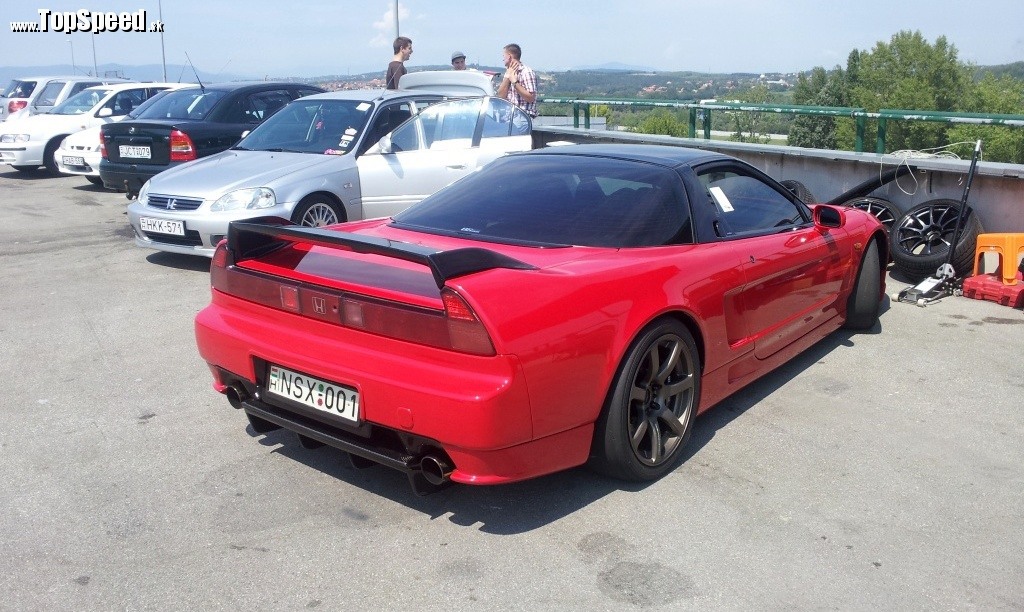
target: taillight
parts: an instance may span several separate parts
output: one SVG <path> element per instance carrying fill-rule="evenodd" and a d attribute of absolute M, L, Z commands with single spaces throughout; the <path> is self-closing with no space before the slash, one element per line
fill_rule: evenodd
<path fill-rule="evenodd" d="M 8 113 L 12 114 L 26 107 L 28 102 L 25 100 L 11 100 L 8 105 Z"/>
<path fill-rule="evenodd" d="M 108 159 L 107 154 L 106 146 L 105 145 L 105 141 L 102 132 L 99 133 L 99 134 L 101 159 Z"/>
<path fill-rule="evenodd" d="M 492 343 L 486 330 L 472 309 L 459 294 L 450 289 L 444 288 L 441 295 L 445 308 L 448 324 L 451 347 L 455 350 L 482 355 L 491 355 L 495 353 Z"/>
<path fill-rule="evenodd" d="M 487 356 L 495 354 L 493 344 L 485 328 L 468 303 L 456 291 L 446 288 L 440 292 L 444 309 L 429 308 L 316 287 L 308 287 L 299 283 L 286 283 L 235 267 L 225 241 L 215 250 L 211 266 L 211 283 L 214 290 L 278 310 L 399 340 L 476 355 Z"/>
<path fill-rule="evenodd" d="M 180 130 L 173 130 L 170 135 L 170 161 L 190 161 L 196 159 L 197 157 L 194 145 L 189 136 Z"/>

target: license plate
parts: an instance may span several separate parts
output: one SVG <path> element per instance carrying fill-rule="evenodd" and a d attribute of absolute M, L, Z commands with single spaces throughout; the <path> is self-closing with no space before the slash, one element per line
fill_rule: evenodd
<path fill-rule="evenodd" d="M 266 386 L 267 393 L 298 402 L 310 408 L 337 416 L 352 422 L 359 422 L 359 392 L 354 388 L 332 384 L 319 379 L 270 364 Z"/>
<path fill-rule="evenodd" d="M 144 231 L 181 236 L 185 236 L 184 221 L 159 219 L 140 217 L 140 228 Z"/>
<path fill-rule="evenodd" d="M 136 146 L 120 145 L 119 150 L 120 156 L 123 158 L 146 159 L 151 159 L 151 149 L 147 146 Z"/>
<path fill-rule="evenodd" d="M 63 163 L 68 166 L 84 166 L 85 162 L 83 157 L 73 156 L 63 156 Z"/>

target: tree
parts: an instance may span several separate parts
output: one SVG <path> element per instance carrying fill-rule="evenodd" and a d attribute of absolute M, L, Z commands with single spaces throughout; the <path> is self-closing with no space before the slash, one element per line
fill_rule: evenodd
<path fill-rule="evenodd" d="M 871 112 L 885 108 L 894 109 L 941 111 L 956 111 L 964 106 L 966 97 L 972 88 L 972 69 L 959 61 L 957 49 L 943 36 L 938 37 L 932 46 L 919 32 L 901 31 L 893 36 L 889 43 L 878 42 L 872 51 L 851 54 L 847 70 L 851 105 L 862 107 Z M 887 129 L 886 145 L 888 150 L 933 148 L 947 144 L 946 125 L 935 123 L 899 121 L 889 121 Z M 848 147 L 853 144 L 852 124 L 840 132 L 840 142 Z"/>
<path fill-rule="evenodd" d="M 730 140 L 742 142 L 750 142 L 766 144 L 770 141 L 761 112 L 731 112 L 734 132 Z M 744 101 L 753 103 L 764 104 L 770 102 L 770 93 L 767 86 L 760 84 L 754 86 L 742 97 Z"/>
<path fill-rule="evenodd" d="M 983 152 L 985 159 L 1011 163 L 1024 163 L 1024 127 L 986 126 L 967 124 L 958 124 L 948 129 L 948 139 L 954 143 L 967 143 L 956 146 L 954 150 L 964 158 L 970 156 L 973 149 L 973 143 L 979 139 L 983 140 Z M 1008 76 L 996 77 L 989 73 L 974 88 L 965 111 L 972 112 L 1002 114 L 1024 114 L 1024 82 Z"/>
<path fill-rule="evenodd" d="M 835 107 L 847 106 L 847 84 L 844 72 L 838 67 L 828 74 L 822 67 L 815 67 L 809 79 L 801 72 L 794 95 L 794 103 L 801 105 Z M 836 149 L 836 118 L 832 116 L 801 115 L 795 118 L 788 137 L 788 145 L 812 148 Z"/>

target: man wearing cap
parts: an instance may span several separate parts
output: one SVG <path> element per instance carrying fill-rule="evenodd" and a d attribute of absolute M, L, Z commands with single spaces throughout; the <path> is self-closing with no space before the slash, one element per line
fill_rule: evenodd
<path fill-rule="evenodd" d="M 460 51 L 455 51 L 451 57 L 451 62 L 453 69 L 458 71 L 462 70 L 466 70 L 466 58 L 465 54 Z"/>

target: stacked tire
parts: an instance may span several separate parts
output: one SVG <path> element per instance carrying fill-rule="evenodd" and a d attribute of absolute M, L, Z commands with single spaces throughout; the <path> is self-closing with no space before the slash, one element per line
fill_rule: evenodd
<path fill-rule="evenodd" d="M 916 205 L 899 218 L 890 230 L 890 248 L 894 270 L 913 283 L 935 275 L 940 267 L 947 262 L 950 247 L 954 248 L 951 263 L 958 277 L 967 276 L 973 269 L 976 239 L 983 231 L 980 222 L 969 205 L 964 211 L 956 244 L 952 245 L 953 237 L 961 211 L 960 201 L 951 199 L 936 199 Z"/>

